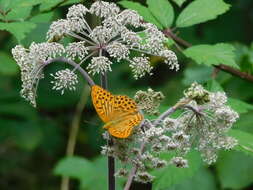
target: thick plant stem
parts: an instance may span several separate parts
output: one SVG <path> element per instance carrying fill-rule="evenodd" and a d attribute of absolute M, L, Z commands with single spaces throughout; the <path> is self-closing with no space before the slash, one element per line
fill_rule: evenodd
<path fill-rule="evenodd" d="M 115 190 L 115 175 L 114 177 L 115 171 L 115 159 L 113 157 L 109 156 L 108 157 L 108 189 L 111 190 Z M 105 73 L 106 74 L 101 74 L 100 77 L 101 81 L 101 85 L 104 89 L 108 89 L 108 83 L 107 74 Z M 113 144 L 113 143 L 112 139 L 109 139 L 107 143 L 108 143 L 109 146 L 112 146 Z"/>
<path fill-rule="evenodd" d="M 67 145 L 66 154 L 66 156 L 73 156 L 74 154 L 75 147 L 76 143 L 76 139 L 78 134 L 82 112 L 86 103 L 89 90 L 88 86 L 85 86 L 83 90 L 81 98 L 78 104 L 77 105 L 75 114 L 71 125 L 69 137 Z M 62 180 L 61 186 L 61 190 L 68 190 L 69 188 L 69 178 L 67 177 L 63 177 Z"/>

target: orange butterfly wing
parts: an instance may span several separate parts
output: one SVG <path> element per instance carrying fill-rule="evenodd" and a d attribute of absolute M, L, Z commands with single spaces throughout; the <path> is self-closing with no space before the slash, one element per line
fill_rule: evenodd
<path fill-rule="evenodd" d="M 93 85 L 91 93 L 93 104 L 100 118 L 106 123 L 104 127 L 104 128 L 109 130 L 107 131 L 113 136 L 120 138 L 127 138 L 131 133 L 134 126 L 139 125 L 142 120 L 143 120 L 143 116 L 138 111 L 136 103 L 130 98 L 126 96 L 120 96 L 122 95 L 115 96 L 111 94 L 111 93 L 96 85 Z"/>
<path fill-rule="evenodd" d="M 109 124 L 106 127 L 111 135 L 118 138 L 126 138 L 130 136 L 132 132 L 134 126 L 135 126 L 139 125 L 142 120 L 143 120 L 143 116 L 139 113 L 135 113 L 132 115 L 130 115 L 123 117 L 123 119 L 119 121 L 117 121 L 111 124 Z"/>
<path fill-rule="evenodd" d="M 110 121 L 113 118 L 111 118 L 113 111 L 114 96 L 111 93 L 96 85 L 93 85 L 91 91 L 91 95 L 93 104 L 99 116 L 102 120 L 102 121 L 106 123 Z"/>

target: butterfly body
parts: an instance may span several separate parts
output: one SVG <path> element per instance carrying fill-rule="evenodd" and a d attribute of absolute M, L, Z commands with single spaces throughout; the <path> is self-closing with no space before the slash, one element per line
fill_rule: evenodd
<path fill-rule="evenodd" d="M 130 98 L 126 96 L 116 95 L 112 95 L 111 93 L 96 85 L 93 85 L 91 91 L 92 101 L 95 108 L 99 116 L 105 124 L 103 128 L 108 130 L 111 135 L 118 138 L 126 138 L 132 133 L 133 127 L 138 126 L 143 119 L 143 117 L 138 110 L 135 101 Z"/>

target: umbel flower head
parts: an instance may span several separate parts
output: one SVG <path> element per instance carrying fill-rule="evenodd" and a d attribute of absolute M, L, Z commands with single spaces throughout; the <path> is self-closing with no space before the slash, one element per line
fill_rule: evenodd
<path fill-rule="evenodd" d="M 204 161 L 209 164 L 211 164 L 215 162 L 217 158 L 217 153 L 219 149 L 223 149 L 228 150 L 233 148 L 237 144 L 237 140 L 232 137 L 228 136 L 227 133 L 239 117 L 239 115 L 227 105 L 227 95 L 223 92 L 209 92 L 200 85 L 196 83 L 193 83 L 190 88 L 185 91 L 185 99 L 191 99 L 190 103 L 186 106 L 185 110 L 181 116 L 177 118 L 177 122 L 170 122 L 172 118 L 166 118 L 164 121 L 164 126 L 168 128 L 173 133 L 174 139 L 178 139 L 175 134 L 180 134 L 182 140 L 182 136 L 189 136 L 188 143 L 181 147 L 180 148 L 182 152 L 193 147 L 200 151 Z"/>
<path fill-rule="evenodd" d="M 166 39 L 164 35 L 155 25 L 144 22 L 142 17 L 135 11 L 126 9 L 121 12 L 117 4 L 101 1 L 96 1 L 88 8 L 81 4 L 73 5 L 69 9 L 65 19 L 60 19 L 52 23 L 47 33 L 47 38 L 48 42 L 37 44 L 33 42 L 28 50 L 18 44 L 12 51 L 14 57 L 21 69 L 22 79 L 23 84 L 21 92 L 22 96 L 35 105 L 36 89 L 36 85 L 41 77 L 45 61 L 47 61 L 58 56 L 64 56 L 73 61 L 78 61 L 79 66 L 85 62 L 89 62 L 86 68 L 91 75 L 102 74 L 112 71 L 112 64 L 123 60 L 128 63 L 133 73 L 135 80 L 148 74 L 152 74 L 153 67 L 150 62 L 149 56 L 159 56 L 163 58 L 165 63 L 172 69 L 178 70 L 179 66 L 175 53 L 167 48 L 164 43 Z M 74 79 L 73 81 L 61 81 L 65 78 L 57 76 L 66 71 L 64 70 L 51 76 L 59 82 L 52 82 L 55 90 L 59 90 L 63 93 L 65 89 L 75 89 L 76 80 L 71 76 L 66 79 Z M 100 18 L 101 22 L 100 24 L 92 28 L 86 20 L 88 14 L 94 15 Z M 64 47 L 59 43 L 55 43 L 65 37 L 75 38 L 75 42 L 70 43 Z M 74 68 L 73 73 L 67 72 L 69 74 L 73 74 L 77 68 Z"/>
<path fill-rule="evenodd" d="M 102 1 L 96 1 L 91 5 L 90 10 L 81 4 L 75 5 L 69 8 L 66 19 L 61 19 L 52 23 L 47 34 L 47 39 L 50 41 L 68 36 L 75 38 L 81 42 L 70 43 L 66 49 L 66 53 L 71 59 L 78 58 L 81 63 L 92 55 L 93 56 L 87 68 L 91 74 L 102 74 L 112 70 L 111 66 L 113 62 L 118 62 L 122 60 L 128 61 L 136 79 L 140 78 L 147 74 L 152 74 L 152 67 L 150 64 L 148 55 L 160 56 L 164 58 L 165 62 L 172 69 L 178 70 L 179 68 L 176 55 L 172 51 L 167 49 L 164 43 L 166 39 L 162 32 L 158 30 L 156 26 L 152 24 L 143 22 L 143 18 L 135 11 L 131 10 L 126 10 L 120 11 L 116 4 Z M 91 14 L 95 15 L 101 19 L 101 24 L 92 28 L 90 26 L 86 20 L 86 14 Z M 136 52 L 135 57 L 131 56 L 131 52 Z"/>
<path fill-rule="evenodd" d="M 184 168 L 189 167 L 188 160 L 185 158 L 187 153 L 192 149 L 197 150 L 201 153 L 202 158 L 207 164 L 211 164 L 215 162 L 217 158 L 217 153 L 219 149 L 227 150 L 231 149 L 237 144 L 237 140 L 232 137 L 228 136 L 227 132 L 238 119 L 238 114 L 226 104 L 227 100 L 226 94 L 222 92 L 209 92 L 197 83 L 193 83 L 185 92 L 183 97 L 172 109 L 176 107 L 182 111 L 180 115 L 175 118 L 163 117 L 164 113 L 160 115 L 164 119 L 151 121 L 145 119 L 140 126 L 135 128 L 134 134 L 130 138 L 122 140 L 120 139 L 114 139 L 114 146 L 104 146 L 101 153 L 112 156 L 119 159 L 123 167 L 118 171 L 117 176 L 123 177 L 130 172 L 126 169 L 129 164 L 139 169 L 135 175 L 135 180 L 145 183 L 153 180 L 155 178 L 150 173 L 151 170 L 162 168 L 171 164 L 179 168 Z M 155 92 L 150 89 L 147 92 L 139 91 L 135 94 L 139 105 L 143 106 L 152 110 L 157 110 L 159 105 L 155 104 L 157 100 L 151 97 L 158 97 L 159 101 L 162 97 L 159 92 Z M 163 154 L 170 155 L 166 160 Z M 109 138 L 105 134 L 104 138 Z M 143 143 L 147 145 L 143 148 Z M 148 107 L 144 105 L 149 105 Z"/>

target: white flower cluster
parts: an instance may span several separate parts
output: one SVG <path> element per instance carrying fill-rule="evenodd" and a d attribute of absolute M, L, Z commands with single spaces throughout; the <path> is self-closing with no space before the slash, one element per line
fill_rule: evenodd
<path fill-rule="evenodd" d="M 184 112 L 177 120 L 174 127 L 171 127 L 171 123 L 167 122 L 163 124 L 169 124 L 170 128 L 177 128 L 177 133 L 181 133 L 189 136 L 190 140 L 189 148 L 194 146 L 200 151 L 204 161 L 209 164 L 211 164 L 215 162 L 217 158 L 217 152 L 219 149 L 223 149 L 227 150 L 232 148 L 237 144 L 237 140 L 231 137 L 226 134 L 239 117 L 237 113 L 228 106 L 226 104 L 227 98 L 224 92 L 218 92 L 212 93 L 205 90 L 201 85 L 195 83 L 185 92 L 186 98 L 191 98 L 193 99 L 188 105 L 191 109 Z M 180 150 L 183 152 L 186 150 Z M 185 145 L 184 149 L 187 147 Z"/>
<path fill-rule="evenodd" d="M 55 74 L 51 74 L 51 75 L 54 79 L 54 80 L 50 82 L 54 85 L 52 89 L 55 90 L 60 90 L 62 95 L 64 94 L 64 90 L 66 89 L 71 90 L 75 90 L 76 88 L 75 86 L 78 82 L 78 78 L 76 74 L 72 71 L 68 69 L 64 69 L 66 70 L 61 70 L 56 72 Z"/>
<path fill-rule="evenodd" d="M 60 44 L 56 43 L 39 43 L 41 44 L 32 43 L 28 50 L 23 47 L 24 46 L 19 45 L 12 49 L 12 53 L 15 60 L 19 66 L 21 71 L 21 79 L 22 83 L 21 96 L 25 98 L 27 100 L 34 106 L 36 106 L 36 100 L 35 102 L 36 94 L 36 89 L 38 85 L 39 80 L 43 77 L 43 73 L 42 72 L 45 65 L 44 63 L 49 60 L 58 56 L 61 56 L 65 51 L 64 47 Z"/>
<path fill-rule="evenodd" d="M 93 75 L 97 73 L 99 73 L 103 74 L 107 72 L 107 71 L 111 71 L 111 66 L 112 62 L 106 57 L 102 56 L 98 57 L 93 57 L 90 64 L 87 67 L 87 69 L 90 71 L 88 72 L 93 74 Z"/>
<path fill-rule="evenodd" d="M 68 47 L 67 45 L 66 50 L 67 56 L 71 58 L 71 59 L 75 59 L 76 57 L 80 59 L 81 60 L 88 54 L 88 50 L 90 50 L 85 46 L 85 42 L 81 41 L 82 42 L 75 42 L 68 44 Z"/>
<path fill-rule="evenodd" d="M 86 59 L 85 56 L 90 58 L 90 55 L 99 55 L 93 59 L 93 58 L 87 69 L 89 69 L 91 74 L 99 74 L 111 71 L 111 59 L 115 58 L 118 61 L 125 60 L 129 62 L 135 78 L 138 79 L 148 74 L 152 74 L 153 67 L 150 64 L 149 57 L 146 55 L 152 55 L 164 57 L 166 63 L 172 69 L 178 70 L 179 67 L 175 53 L 167 49 L 164 43 L 166 39 L 163 33 L 153 24 L 143 22 L 143 18 L 134 10 L 126 10 L 120 11 L 119 7 L 116 4 L 102 1 L 96 1 L 91 5 L 90 10 L 81 4 L 75 5 L 69 8 L 66 19 L 61 19 L 52 23 L 47 34 L 47 39 L 50 41 L 58 40 L 66 36 L 70 36 L 82 41 L 80 42 L 70 44 L 66 50 L 69 57 L 73 59 L 78 56 L 82 64 Z M 92 30 L 85 18 L 88 13 L 95 15 L 101 19 L 101 25 L 95 26 Z M 130 57 L 130 52 L 136 52 L 141 55 L 133 58 Z M 108 55 L 109 60 L 105 60 L 104 55 Z"/>

